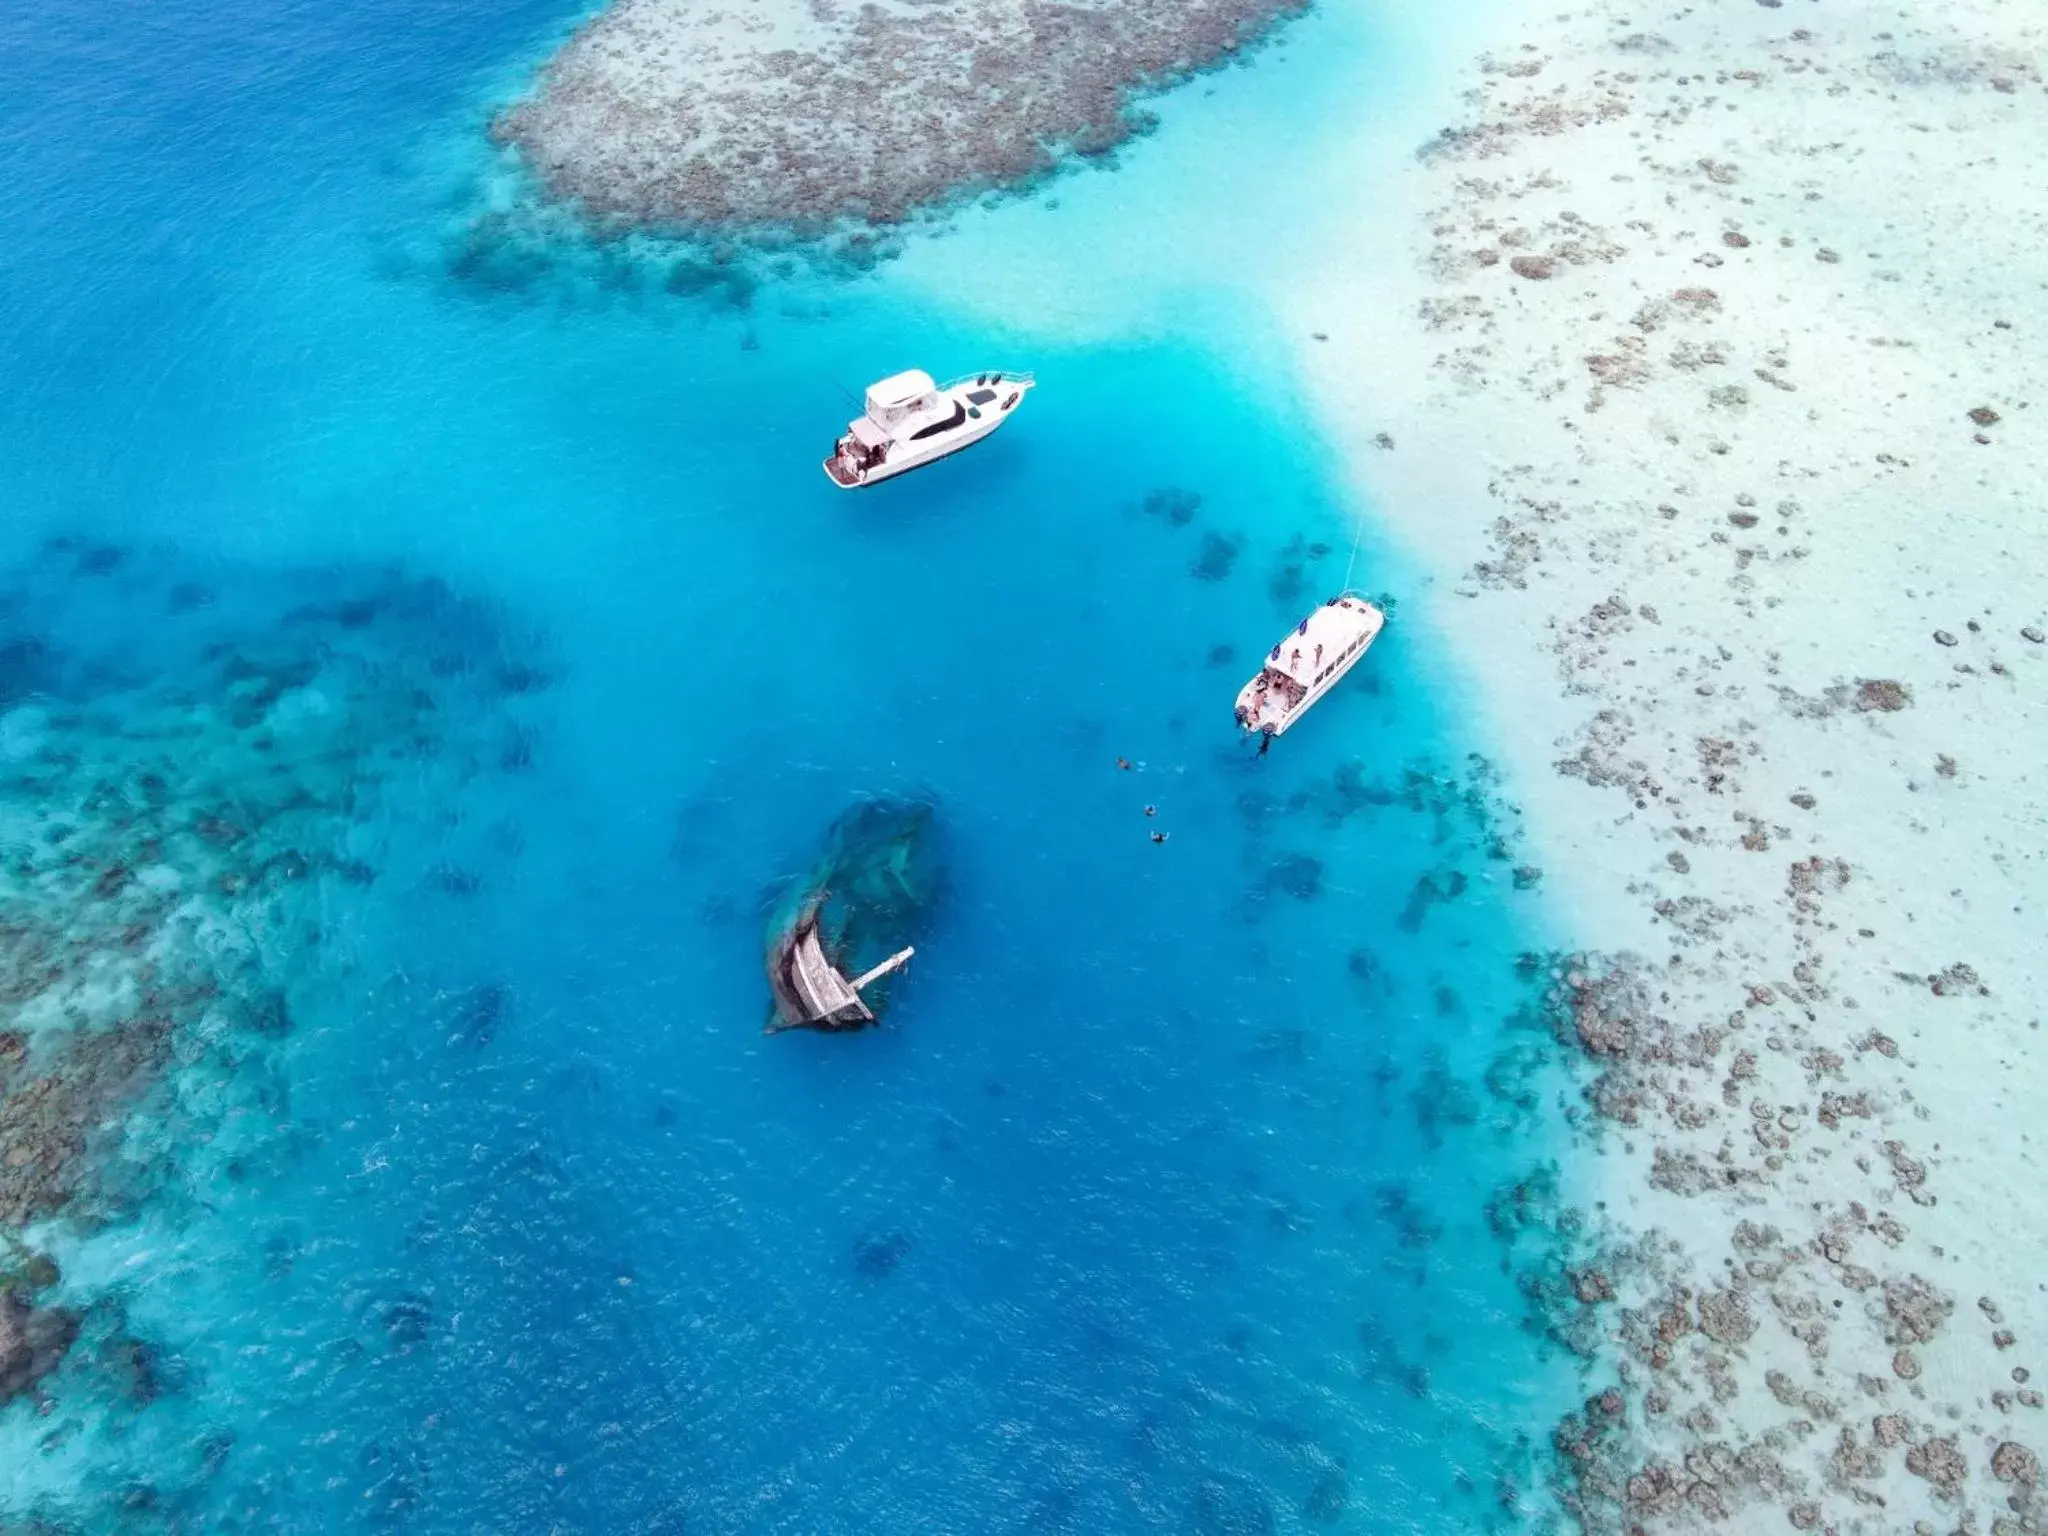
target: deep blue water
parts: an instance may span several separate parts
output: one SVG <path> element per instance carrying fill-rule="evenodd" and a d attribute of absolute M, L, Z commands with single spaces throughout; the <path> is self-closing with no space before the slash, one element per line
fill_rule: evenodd
<path fill-rule="evenodd" d="M 0 1518 L 38 1512 L 88 1530 L 747 1531 L 1468 1531 L 1505 1522 L 1501 1477 L 1527 1488 L 1565 1373 L 1530 1333 L 1484 1202 L 1555 1150 L 1555 1127 L 1529 1104 L 1537 1041 L 1502 1024 L 1527 998 L 1513 962 L 1541 933 L 1540 893 L 1512 889 L 1514 819 L 1419 625 L 1396 623 L 1344 689 L 1262 762 L 1233 741 L 1229 702 L 1256 654 L 1355 566 L 1357 586 L 1398 596 L 1412 577 L 1341 498 L 1258 305 L 1221 273 L 1198 294 L 1133 293 L 1128 331 L 1069 330 L 1028 307 L 1003 326 L 937 302 L 911 262 L 863 277 L 670 284 L 668 267 L 586 253 L 450 261 L 478 195 L 477 107 L 566 20 L 554 5 L 54 6 L 0 16 L 0 562 L 59 636 L 177 674 L 188 652 L 36 564 L 53 534 L 113 541 L 220 593 L 206 625 L 249 629 L 304 574 L 396 567 L 486 607 L 546 671 L 496 723 L 521 749 L 459 788 L 422 769 L 350 834 L 381 876 L 322 900 L 323 948 L 292 959 L 294 1032 L 262 1058 L 269 1092 L 225 1151 L 167 1137 L 178 1173 L 154 1204 L 98 1235 L 47 1233 L 75 1300 L 112 1293 L 167 1364 L 162 1395 L 138 1406 L 84 1355 L 0 1417 Z M 951 851 L 952 891 L 882 1032 L 762 1038 L 761 912 L 855 796 L 935 794 Z M 859 498 L 833 491 L 815 465 L 848 411 L 839 387 L 918 363 L 943 374 L 1028 364 L 1044 384 L 1009 430 L 949 465 Z M 1121 229 L 1100 185 L 1242 155 L 1190 113 L 1052 206 L 1016 203 L 917 253 L 926 278 L 1004 238 L 1038 254 L 1050 296 L 1090 239 L 1171 240 L 1175 231 Z M 1316 89 L 1369 89 L 1398 65 L 1328 18 Z M 1293 109 L 1272 61 L 1196 87 L 1272 126 Z M 1217 200 L 1190 195 L 1185 236 L 1199 242 Z"/>

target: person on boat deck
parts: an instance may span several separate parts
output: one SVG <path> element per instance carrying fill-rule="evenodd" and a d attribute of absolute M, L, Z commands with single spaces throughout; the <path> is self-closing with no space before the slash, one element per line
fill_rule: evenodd
<path fill-rule="evenodd" d="M 1296 648 L 1291 652 L 1290 662 L 1290 666 L 1298 664 L 1301 653 L 1300 648 Z"/>

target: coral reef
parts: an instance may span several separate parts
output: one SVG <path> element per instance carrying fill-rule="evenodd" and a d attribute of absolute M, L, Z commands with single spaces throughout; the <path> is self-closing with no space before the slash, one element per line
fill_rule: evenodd
<path fill-rule="evenodd" d="M 90 1403 L 114 1400 L 136 1414 L 183 1387 L 179 1355 L 130 1331 L 120 1293 L 103 1275 L 63 1276 L 48 1254 L 150 1220 L 175 1229 L 220 1189 L 291 1149 L 290 1063 L 302 1011 L 338 974 L 327 933 L 356 903 L 404 894 L 411 871 L 389 867 L 395 826 L 439 826 L 453 795 L 503 772 L 502 731 L 535 744 L 548 674 L 532 641 L 438 581 L 388 569 L 282 573 L 209 562 L 203 585 L 177 555 L 57 539 L 26 564 L 0 572 L 0 1403 L 26 1397 L 75 1432 Z M 507 1004 L 486 988 L 463 1002 L 465 1036 L 485 1043 Z"/>
<path fill-rule="evenodd" d="M 2041 1192 L 2031 1106 L 2039 1100 L 2040 666 L 2038 443 L 2013 427 L 2042 395 L 2035 257 L 2048 214 L 2024 168 L 2047 104 L 2039 13 L 2005 0 L 1968 0 L 1937 12 L 1797 14 L 1775 2 L 1650 10 L 1603 2 L 1568 14 L 1502 13 L 1489 51 L 1436 100 L 1441 130 L 1356 218 L 1361 246 L 1298 311 L 1302 359 L 1347 420 L 1355 462 L 1457 596 L 1441 628 L 1467 655 L 1487 716 L 1515 722 L 1504 756 L 1529 812 L 1529 836 L 1589 952 L 1549 965 L 1548 1026 L 1581 1064 L 1587 1150 L 1566 1181 L 1603 1219 L 1565 1266 L 1530 1283 L 1548 1328 L 1586 1344 L 1591 1397 L 1555 1441 L 1566 1505 L 1588 1532 L 1821 1529 L 1839 1536 L 2040 1529 L 2030 1478 L 2038 1445 Z M 1361 271 L 1391 206 L 1404 206 L 1411 235 L 1380 270 Z M 1406 309 L 1415 323 L 1401 362 L 1381 316 Z M 1387 382 L 1372 391 L 1345 378 L 1367 356 Z M 1356 291 L 1375 294 L 1371 315 L 1344 312 Z"/>
<path fill-rule="evenodd" d="M 14 1290 L 0 1290 L 0 1405 L 36 1389 L 38 1383 L 60 1364 L 78 1334 L 77 1316 L 61 1307 L 36 1307 Z"/>
<path fill-rule="evenodd" d="M 492 134 L 518 149 L 549 191 L 602 224 L 730 234 L 770 230 L 813 234 L 845 222 L 890 225 L 966 191 L 1026 182 L 1050 170 L 1064 154 L 1100 155 L 1146 125 L 1131 97 L 1237 55 L 1279 21 L 1305 8 L 1300 0 L 1138 0 L 1118 5 L 1010 0 L 976 6 L 834 0 L 709 10 L 680 0 L 617 0 L 584 24 L 545 66 L 529 96 L 498 115 Z"/>
<path fill-rule="evenodd" d="M 0 728 L 0 988 L 9 1012 L 0 1040 L 0 1225 L 13 1227 L 57 1215 L 88 1224 L 108 1220 L 163 1180 L 181 1178 L 170 1140 L 130 1125 L 140 1110 L 162 1125 L 220 1114 L 180 1085 L 225 1079 L 294 1027 L 288 999 L 296 968 L 319 961 L 321 901 L 371 885 L 380 873 L 358 855 L 354 833 L 388 808 L 381 791 L 394 774 L 463 780 L 491 770 L 488 742 L 501 712 L 545 677 L 485 610 L 434 582 L 387 571 L 263 580 L 220 594 L 187 581 L 172 560 L 59 539 L 0 593 L 0 633 L 12 662 Z"/>

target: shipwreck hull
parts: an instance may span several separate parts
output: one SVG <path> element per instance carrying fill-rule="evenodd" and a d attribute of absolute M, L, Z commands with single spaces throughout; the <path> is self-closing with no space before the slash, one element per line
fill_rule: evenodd
<path fill-rule="evenodd" d="M 773 1006 L 768 1032 L 799 1027 L 840 1033 L 870 1027 L 887 1004 L 892 979 L 884 977 L 857 993 L 847 980 L 882 965 L 920 934 L 943 894 L 945 879 L 934 801 L 922 797 L 865 799 L 834 821 L 813 864 L 787 887 L 773 906 L 767 931 L 766 966 Z"/>

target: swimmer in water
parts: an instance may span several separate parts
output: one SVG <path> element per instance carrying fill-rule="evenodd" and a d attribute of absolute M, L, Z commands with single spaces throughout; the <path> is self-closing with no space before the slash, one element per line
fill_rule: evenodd
<path fill-rule="evenodd" d="M 1156 806 L 1148 804 L 1144 808 L 1144 815 L 1149 818 L 1156 815 Z"/>
<path fill-rule="evenodd" d="M 1155 829 L 1150 835 L 1151 841 L 1156 844 L 1165 844 L 1168 840 L 1169 834 Z"/>
<path fill-rule="evenodd" d="M 1116 760 L 1116 765 L 1119 770 L 1126 771 L 1132 770 L 1133 764 L 1126 758 L 1119 756 Z"/>

